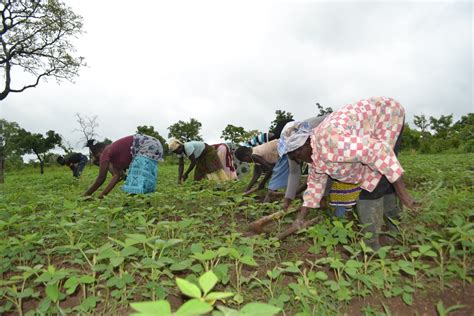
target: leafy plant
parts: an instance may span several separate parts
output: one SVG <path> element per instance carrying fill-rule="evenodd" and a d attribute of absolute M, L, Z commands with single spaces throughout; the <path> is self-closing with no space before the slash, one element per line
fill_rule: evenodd
<path fill-rule="evenodd" d="M 213 311 L 216 301 L 222 301 L 235 295 L 230 292 L 210 292 L 218 282 L 217 276 L 212 271 L 208 271 L 198 278 L 198 285 L 181 278 L 176 278 L 176 283 L 182 293 L 192 299 L 180 306 L 178 310 L 174 313 L 171 312 L 171 306 L 169 302 L 165 300 L 150 302 L 132 303 L 131 307 L 140 312 L 132 315 L 142 316 L 149 315 L 161 315 L 165 316 L 170 315 L 182 316 L 189 315 L 202 315 Z M 250 303 L 245 306 L 239 311 L 234 310 L 226 307 L 220 306 L 217 308 L 221 311 L 215 311 L 212 315 L 274 315 L 280 311 L 280 308 L 265 304 L 259 303 Z"/>

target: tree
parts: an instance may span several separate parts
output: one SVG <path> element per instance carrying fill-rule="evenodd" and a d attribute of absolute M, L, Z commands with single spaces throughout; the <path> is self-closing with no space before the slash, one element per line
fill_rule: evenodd
<path fill-rule="evenodd" d="M 96 115 L 91 117 L 89 116 L 83 116 L 78 113 L 75 114 L 76 120 L 80 127 L 74 130 L 74 131 L 82 133 L 82 137 L 80 138 L 79 142 L 83 143 L 82 146 L 86 146 L 89 140 L 95 139 L 99 136 L 96 132 L 97 128 L 99 127 L 99 123 L 97 122 L 98 116 Z M 93 156 L 91 151 L 89 147 L 89 163 L 92 164 L 93 162 Z M 66 152 L 68 151 L 63 148 Z"/>
<path fill-rule="evenodd" d="M 468 113 L 467 115 L 463 115 L 453 126 L 452 128 L 456 134 L 458 134 L 461 141 L 466 142 L 472 140 L 474 140 L 474 113 Z"/>
<path fill-rule="evenodd" d="M 22 163 L 22 153 L 15 142 L 16 139 L 21 128 L 16 122 L 9 122 L 3 119 L 0 119 L 0 183 L 4 183 L 4 171 L 6 167 L 5 159 L 9 165 L 13 165 L 18 163 Z"/>
<path fill-rule="evenodd" d="M 222 134 L 221 138 L 230 142 L 238 144 L 243 142 L 249 139 L 253 136 L 259 132 L 257 130 L 245 131 L 246 130 L 242 127 L 238 126 L 231 125 L 233 124 L 228 124 L 222 132 Z"/>
<path fill-rule="evenodd" d="M 4 99 L 11 93 L 18 93 L 37 86 L 41 79 L 45 80 L 49 77 L 55 78 L 59 82 L 63 80 L 72 81 L 78 74 L 79 68 L 85 65 L 84 58 L 71 55 L 76 51 L 71 41 L 82 33 L 82 17 L 76 14 L 68 7 L 58 0 L 30 0 L 26 1 L 10 0 L 3 0 L 0 6 L 1 23 L 0 28 L 0 72 L 3 79 L 3 89 L 0 85 L 0 100 Z M 30 77 L 20 84 L 17 80 L 13 85 L 14 70 L 26 72 Z"/>
<path fill-rule="evenodd" d="M 85 144 L 90 140 L 98 137 L 98 134 L 96 132 L 97 128 L 99 127 L 99 123 L 97 122 L 98 116 L 91 116 L 93 117 L 85 116 L 81 116 L 81 114 L 77 113 L 75 115 L 76 118 L 76 122 L 79 124 L 80 128 L 74 130 L 83 134 L 82 138 L 79 140 Z"/>
<path fill-rule="evenodd" d="M 146 135 L 151 136 L 159 140 L 163 147 L 164 152 L 165 154 L 168 153 L 168 146 L 166 141 L 158 132 L 154 130 L 154 126 L 150 126 L 145 125 L 141 126 L 137 126 L 137 133 Z"/>
<path fill-rule="evenodd" d="M 317 116 L 321 116 L 329 114 L 333 112 L 333 111 L 332 107 L 327 107 L 325 108 L 318 103 L 316 103 L 317 109 L 318 107 L 319 112 Z"/>
<path fill-rule="evenodd" d="M 424 114 L 420 115 L 415 115 L 414 118 L 414 125 L 419 128 L 420 132 L 424 135 L 428 133 L 428 129 L 430 125 L 427 119 Z"/>
<path fill-rule="evenodd" d="M 103 143 L 107 145 L 109 145 L 113 143 L 113 141 L 106 137 L 102 142 Z"/>
<path fill-rule="evenodd" d="M 180 121 L 168 127 L 169 132 L 167 137 L 174 137 L 182 141 L 186 142 L 194 140 L 198 141 L 202 141 L 203 139 L 201 135 L 199 135 L 200 130 L 202 125 L 197 119 L 191 118 L 189 122 Z"/>
<path fill-rule="evenodd" d="M 450 115 L 446 115 L 448 116 L 442 115 L 439 119 L 433 118 L 435 117 L 430 116 L 430 128 L 435 131 L 435 135 L 434 136 L 438 138 L 445 138 L 445 139 L 449 136 L 450 132 L 451 125 L 453 121 L 453 116 L 452 114 Z"/>
<path fill-rule="evenodd" d="M 293 119 L 293 117 L 292 113 L 280 110 L 278 110 L 274 113 L 276 114 L 276 118 L 273 120 L 269 129 L 270 132 L 273 132 L 275 128 L 278 124 L 279 122 L 291 120 Z"/>
<path fill-rule="evenodd" d="M 74 148 L 70 142 L 66 140 L 65 139 L 62 135 L 60 135 L 62 140 L 61 145 L 60 143 L 59 147 L 64 150 L 66 154 L 69 154 L 73 152 L 74 150 Z"/>
<path fill-rule="evenodd" d="M 420 142 L 421 132 L 418 131 L 411 128 L 408 123 L 406 123 L 403 130 L 401 140 L 401 149 L 404 150 L 418 150 L 420 146 Z"/>
<path fill-rule="evenodd" d="M 48 152 L 56 147 L 60 145 L 62 140 L 60 135 L 51 130 L 47 132 L 45 138 L 42 134 L 36 133 L 31 133 L 23 129 L 21 129 L 16 137 L 16 142 L 19 148 L 26 154 L 35 154 L 38 159 L 40 163 L 40 173 L 43 174 L 44 172 L 44 163 L 48 156 Z"/>

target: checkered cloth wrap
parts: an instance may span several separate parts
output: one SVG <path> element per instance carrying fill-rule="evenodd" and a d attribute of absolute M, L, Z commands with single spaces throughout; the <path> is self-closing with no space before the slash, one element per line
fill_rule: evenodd
<path fill-rule="evenodd" d="M 385 97 L 374 97 L 369 99 L 365 99 L 355 103 L 346 105 L 338 111 L 334 112 L 312 131 L 311 139 L 312 151 L 312 161 L 307 182 L 308 187 L 304 194 L 304 200 L 303 207 L 318 208 L 325 189 L 328 176 L 336 180 L 347 183 L 360 184 L 361 188 L 372 192 L 383 175 L 393 184 L 404 172 L 393 150 L 394 146 L 403 126 L 405 113 L 404 108 L 395 100 Z"/>

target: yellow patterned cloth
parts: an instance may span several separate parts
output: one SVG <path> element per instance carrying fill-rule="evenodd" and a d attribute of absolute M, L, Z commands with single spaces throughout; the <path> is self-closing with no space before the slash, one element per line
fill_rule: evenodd
<path fill-rule="evenodd" d="M 350 184 L 337 181 L 332 181 L 331 189 L 329 195 L 330 201 L 330 205 L 335 206 L 347 206 L 347 207 L 355 205 L 361 191 L 360 185 L 356 184 Z"/>
<path fill-rule="evenodd" d="M 206 178 L 212 181 L 224 181 L 231 180 L 228 175 L 224 172 L 225 171 L 221 169 L 214 172 L 206 174 Z"/>

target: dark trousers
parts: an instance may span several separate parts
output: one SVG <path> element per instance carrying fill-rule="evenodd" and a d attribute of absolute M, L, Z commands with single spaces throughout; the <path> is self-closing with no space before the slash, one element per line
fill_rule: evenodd
<path fill-rule="evenodd" d="M 73 176 L 76 177 L 80 177 L 80 176 L 86 165 L 88 161 L 88 158 L 84 155 L 82 155 L 80 160 L 77 165 L 74 169 L 73 172 Z"/>
<path fill-rule="evenodd" d="M 398 231 L 397 227 L 391 222 L 391 219 L 400 220 L 401 209 L 393 186 L 384 175 L 382 177 L 375 189 L 371 192 L 364 190 L 362 190 L 357 203 L 357 211 L 360 223 L 365 226 L 364 231 L 372 233 L 372 237 L 366 240 L 366 243 L 375 250 L 380 249 L 379 236 L 383 223 L 385 222 L 390 231 L 394 232 Z M 402 128 L 393 149 L 396 155 L 398 155 L 401 143 Z"/>

